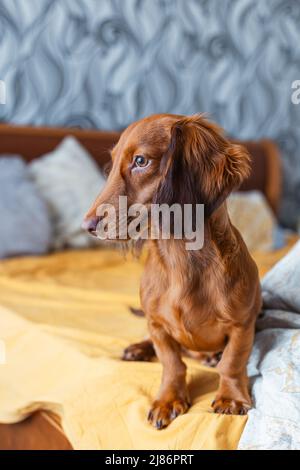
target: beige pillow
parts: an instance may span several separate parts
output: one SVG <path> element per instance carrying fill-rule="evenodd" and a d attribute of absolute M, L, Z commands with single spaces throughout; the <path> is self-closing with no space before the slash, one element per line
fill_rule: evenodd
<path fill-rule="evenodd" d="M 250 251 L 262 250 L 267 251 L 273 249 L 273 238 L 275 226 L 275 218 L 262 193 L 255 191 L 251 191 L 249 192 L 240 192 L 234 193 L 228 198 L 227 203 L 229 213 L 232 223 L 235 225 L 242 235 L 247 246 Z"/>
<path fill-rule="evenodd" d="M 38 187 L 41 194 L 48 204 L 54 232 L 52 249 L 60 249 L 66 247 L 85 247 L 97 244 L 97 240 L 92 237 L 81 229 L 81 223 L 86 212 L 97 195 L 103 188 L 105 180 L 95 162 L 89 154 L 74 137 L 71 136 L 64 139 L 62 143 L 52 152 L 29 164 L 29 169 L 30 175 Z"/>

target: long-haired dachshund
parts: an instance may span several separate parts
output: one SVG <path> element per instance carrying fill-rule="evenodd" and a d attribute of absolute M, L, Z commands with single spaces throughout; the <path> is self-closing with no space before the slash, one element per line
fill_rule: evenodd
<path fill-rule="evenodd" d="M 249 156 L 244 148 L 227 140 L 220 129 L 200 115 L 187 116 L 162 114 L 148 117 L 130 125 L 123 133 L 118 143 L 112 151 L 112 167 L 106 186 L 86 215 L 84 227 L 95 235 L 97 225 L 102 221 L 97 215 L 97 209 L 101 204 L 108 203 L 118 206 L 118 196 L 127 195 L 129 204 L 138 203 L 149 205 L 153 202 L 160 204 L 204 204 L 204 247 L 197 251 L 186 251 L 185 241 L 173 238 L 148 240 L 148 256 L 140 288 L 141 304 L 147 318 L 150 338 L 127 349 L 127 353 L 139 351 L 130 358 L 150 359 L 155 352 L 163 366 L 161 387 L 148 415 L 149 422 L 158 429 L 165 427 L 179 415 L 185 413 L 190 406 L 186 381 L 186 367 L 182 359 L 182 350 L 223 352 L 217 367 L 220 375 L 219 389 L 212 405 L 214 412 L 229 414 L 246 414 L 251 405 L 246 367 L 253 343 L 256 319 L 261 309 L 261 294 L 257 267 L 251 257 L 240 234 L 232 224 L 227 211 L 225 199 L 233 189 L 238 187 L 249 172 Z"/>

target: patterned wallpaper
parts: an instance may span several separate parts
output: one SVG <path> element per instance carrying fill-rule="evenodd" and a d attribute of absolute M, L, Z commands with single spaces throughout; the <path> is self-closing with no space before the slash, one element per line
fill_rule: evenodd
<path fill-rule="evenodd" d="M 137 118 L 156 112 L 191 113 L 205 110 L 232 135 L 241 138 L 273 137 L 279 142 L 284 153 L 285 181 L 285 193 L 281 213 L 281 221 L 294 227 L 300 217 L 300 107 L 291 103 L 291 83 L 300 78 L 300 1 L 294 0 L 0 0 L 0 79 L 5 80 L 7 89 L 7 104 L 0 106 L 0 121 L 23 123 L 120 129 Z"/>

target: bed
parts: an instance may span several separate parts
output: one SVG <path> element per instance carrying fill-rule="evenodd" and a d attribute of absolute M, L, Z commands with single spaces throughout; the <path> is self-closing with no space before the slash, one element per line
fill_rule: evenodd
<path fill-rule="evenodd" d="M 17 258 L 0 262 L 0 324 L 7 332 L 6 340 L 11 346 L 11 356 L 19 382 L 19 390 L 11 377 L 12 372 L 2 369 L 1 380 L 6 386 L 0 401 L 0 449 L 65 449 L 106 448 L 127 449 L 140 448 L 205 449 L 236 449 L 247 418 L 212 415 L 209 405 L 219 382 L 216 370 L 204 367 L 192 359 L 188 360 L 191 392 L 196 400 L 188 415 L 180 417 L 168 429 L 158 433 L 147 425 L 145 418 L 150 401 L 159 383 L 160 367 L 158 363 L 124 363 L 119 360 L 123 348 L 133 341 L 139 340 L 146 332 L 145 320 L 132 315 L 129 307 L 139 307 L 138 282 L 143 262 L 124 258 L 120 252 L 102 249 L 61 252 L 39 257 Z M 28 162 L 53 149 L 68 134 L 74 135 L 88 150 L 101 167 L 109 160 L 109 150 L 118 139 L 119 133 L 86 130 L 19 127 L 0 124 L 0 153 L 20 153 Z M 275 214 L 280 200 L 280 160 L 276 147 L 269 141 L 265 140 L 258 143 L 245 142 L 252 157 L 252 173 L 241 190 L 258 189 L 264 193 Z M 270 253 L 251 253 L 257 262 L 261 277 L 280 259 L 296 241 L 296 237 L 290 237 L 288 245 L 283 249 Z M 39 360 L 30 367 L 23 367 L 30 340 L 39 347 Z M 57 364 L 52 372 L 45 371 L 45 364 Z M 20 340 L 17 347 L 14 340 L 17 336 Z M 29 396 L 35 397 L 29 404 Z M 103 426 L 108 420 L 111 426 Z"/>

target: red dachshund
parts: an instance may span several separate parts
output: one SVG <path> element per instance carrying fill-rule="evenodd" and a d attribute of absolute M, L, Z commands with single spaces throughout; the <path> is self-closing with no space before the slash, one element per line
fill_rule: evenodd
<path fill-rule="evenodd" d="M 179 415 L 186 412 L 190 406 L 186 381 L 186 367 L 182 359 L 182 348 L 193 351 L 223 351 L 218 367 L 220 382 L 218 391 L 212 406 L 215 413 L 236 414 L 246 414 L 251 405 L 246 368 L 253 342 L 256 318 L 261 308 L 261 294 L 257 267 L 251 257 L 240 234 L 230 221 L 226 206 L 226 198 L 234 188 L 238 187 L 249 172 L 249 155 L 242 146 L 229 142 L 218 127 L 200 115 L 188 116 L 162 114 L 148 117 L 129 126 L 124 132 L 112 152 L 112 168 L 105 188 L 86 215 L 85 226 L 91 233 L 95 233 L 97 224 L 102 222 L 97 215 L 97 208 L 104 203 L 111 203 L 118 209 L 118 196 L 127 195 L 129 205 L 138 202 L 148 206 L 153 202 L 161 204 L 192 204 L 201 203 L 205 204 L 204 245 L 202 249 L 188 252 L 185 248 L 185 241 L 173 238 L 148 241 L 148 257 L 141 283 L 141 304 L 147 318 L 150 339 L 126 349 L 125 358 L 151 358 L 155 351 L 163 366 L 161 387 L 148 415 L 149 422 L 159 429 L 166 426 Z"/>

